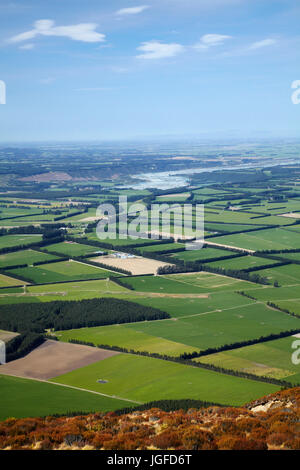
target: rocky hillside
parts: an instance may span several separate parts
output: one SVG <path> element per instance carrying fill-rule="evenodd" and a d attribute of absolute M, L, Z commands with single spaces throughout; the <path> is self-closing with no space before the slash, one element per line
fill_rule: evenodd
<path fill-rule="evenodd" d="M 140 449 L 215 450 L 221 449 L 242 450 L 253 450 L 280 449 L 293 450 L 300 449 L 300 387 L 271 394 L 242 408 L 220 407 L 215 406 L 207 408 L 168 412 L 155 408 L 144 411 L 136 411 L 118 416 L 114 413 L 69 417 L 57 417 L 17 419 L 11 418 L 0 424 L 0 449 L 97 449 L 130 450 Z"/>

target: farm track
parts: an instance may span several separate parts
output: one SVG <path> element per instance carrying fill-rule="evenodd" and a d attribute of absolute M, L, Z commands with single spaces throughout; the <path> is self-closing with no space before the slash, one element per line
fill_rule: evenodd
<path fill-rule="evenodd" d="M 106 295 L 122 295 L 139 296 L 153 298 L 157 297 L 174 298 L 209 298 L 209 294 L 177 294 L 159 293 L 143 292 L 131 291 L 127 292 L 121 291 L 114 291 L 112 292 L 108 291 L 106 292 L 101 292 L 101 294 Z M 65 291 L 58 291 L 56 292 L 30 293 L 17 293 L 13 295 L 7 294 L 1 294 L 0 297 L 25 297 L 23 296 L 30 297 L 51 296 L 58 295 L 65 296 L 69 293 Z"/>
<path fill-rule="evenodd" d="M 136 401 L 129 399 L 128 399 L 115 395 L 111 395 L 105 394 L 87 389 L 81 388 L 74 386 L 69 385 L 51 381 L 46 380 L 27 377 L 26 376 L 26 380 L 31 380 L 49 384 L 51 384 L 77 390 L 94 394 L 108 398 L 117 399 L 123 401 L 130 402 L 136 404 L 144 404 L 141 402 Z M 9 374 L 9 376 L 18 378 L 23 379 L 25 378 L 17 375 L 13 375 Z"/>
<path fill-rule="evenodd" d="M 205 240 L 205 243 L 206 245 L 217 246 L 232 249 L 239 251 L 239 252 L 253 254 L 255 253 L 255 250 L 252 250 L 229 245 L 221 244 L 216 243 Z"/>

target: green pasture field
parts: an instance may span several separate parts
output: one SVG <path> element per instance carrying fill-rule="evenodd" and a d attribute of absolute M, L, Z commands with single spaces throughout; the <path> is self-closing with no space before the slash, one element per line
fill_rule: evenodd
<path fill-rule="evenodd" d="M 185 202 L 190 195 L 190 193 L 183 193 L 182 195 L 180 194 L 171 194 L 168 196 L 160 196 L 156 197 L 155 202 L 162 203 L 168 203 L 170 200 L 172 203 L 176 203 L 176 202 L 180 203 Z"/>
<path fill-rule="evenodd" d="M 145 402 L 166 399 L 181 399 L 186 398 L 204 400 L 230 405 L 241 405 L 266 394 L 278 390 L 277 386 L 252 381 L 201 369 L 156 359 L 126 354 L 120 354 L 53 379 L 53 381 L 83 388 L 104 393 L 118 397 Z M 98 379 L 107 380 L 105 384 L 96 383 Z"/>
<path fill-rule="evenodd" d="M 70 223 L 82 221 L 87 218 L 94 217 L 96 217 L 96 213 L 97 209 L 95 208 L 89 208 L 88 211 L 81 214 L 73 215 L 70 212 L 69 216 L 62 220 L 63 223 Z M 72 212 L 74 212 L 74 213 L 78 212 L 77 210 Z"/>
<path fill-rule="evenodd" d="M 143 295 L 137 295 L 137 293 L 131 291 L 125 296 L 130 300 L 141 304 L 158 308 L 170 314 L 174 318 L 185 317 L 191 315 L 195 315 L 206 314 L 207 312 L 220 311 L 220 308 L 232 308 L 252 304 L 255 302 L 234 292 L 226 291 L 222 291 L 209 294 L 207 293 L 197 297 L 197 294 L 173 294 L 157 295 L 150 293 L 143 293 Z M 118 294 L 118 298 L 125 298 L 124 294 Z"/>
<path fill-rule="evenodd" d="M 276 203 L 264 202 L 260 204 L 259 211 L 261 212 L 270 213 L 273 215 L 290 213 L 291 212 L 296 212 L 300 211 L 300 201 L 290 199 L 290 200 L 282 202 L 278 201 Z M 253 210 L 254 211 L 256 210 L 256 206 Z M 291 221 L 294 219 L 290 219 Z"/>
<path fill-rule="evenodd" d="M 21 283 L 22 287 L 10 287 L 4 288 L 6 287 L 1 287 L 0 294 L 0 296 L 7 295 L 11 295 L 17 293 L 24 293 L 24 281 L 19 282 L 19 286 Z"/>
<path fill-rule="evenodd" d="M 248 255 L 250 256 L 245 256 L 233 258 L 228 260 L 224 260 L 207 263 L 209 267 L 226 269 L 233 270 L 243 270 L 261 266 L 271 266 L 279 262 L 277 261 L 265 258 L 261 258 L 254 256 Z"/>
<path fill-rule="evenodd" d="M 296 224 L 298 225 L 288 226 L 290 227 L 285 227 L 285 230 L 293 232 L 300 233 L 300 224 Z"/>
<path fill-rule="evenodd" d="M 23 288 L 7 289 L 0 289 L 0 305 L 27 302 L 48 302 L 58 300 L 79 300 L 106 297 L 118 297 L 122 294 L 125 300 L 129 296 L 123 295 L 131 292 L 109 280 L 100 279 L 95 281 L 90 281 L 72 282 L 56 284 L 50 284 L 39 286 L 27 286 L 25 295 Z M 14 295 L 14 293 L 21 294 L 23 295 Z"/>
<path fill-rule="evenodd" d="M 28 235 L 21 234 L 17 235 L 6 235 L 0 236 L 0 250 L 4 248 L 14 247 L 15 246 L 31 244 L 36 242 L 40 242 L 42 240 L 42 236 L 40 235 Z"/>
<path fill-rule="evenodd" d="M 266 277 L 272 284 L 277 280 L 280 286 L 300 284 L 300 265 L 296 264 L 290 264 L 282 266 L 273 268 L 264 269 L 256 272 L 261 276 Z"/>
<path fill-rule="evenodd" d="M 87 254 L 91 254 L 95 253 L 99 251 L 103 251 L 105 250 L 96 247 L 82 244 L 73 242 L 69 242 L 65 241 L 60 243 L 49 245 L 45 247 L 43 247 L 43 251 L 56 252 L 62 255 L 73 257 L 71 256 L 82 256 Z"/>
<path fill-rule="evenodd" d="M 228 195 L 228 191 L 215 189 L 216 188 L 204 187 L 203 188 L 197 189 L 192 191 L 193 193 L 194 194 L 206 196 L 219 196 L 223 197 L 227 195 Z"/>
<path fill-rule="evenodd" d="M 34 214 L 43 214 L 43 210 L 39 209 L 41 208 L 34 207 L 31 209 L 23 209 L 19 207 L 15 206 L 12 206 L 8 207 L 0 208 L 0 219 L 8 218 L 13 217 L 26 217 L 30 216 Z"/>
<path fill-rule="evenodd" d="M 300 252 L 294 252 L 289 253 L 277 253 L 275 256 L 282 258 L 283 261 L 288 260 L 295 261 L 299 261 L 300 263 Z"/>
<path fill-rule="evenodd" d="M 228 210 L 222 210 L 217 214 L 212 214 L 209 210 L 205 210 L 205 219 L 206 223 L 211 222 L 221 222 L 242 224 L 257 225 L 286 225 L 292 223 L 293 219 L 289 219 L 284 217 L 276 216 L 268 216 L 260 218 L 252 218 L 256 215 L 249 213 L 251 214 L 245 212 Z"/>
<path fill-rule="evenodd" d="M 117 276 L 118 274 L 108 270 L 81 263 L 72 260 L 70 261 L 58 262 L 34 267 L 20 268 L 10 270 L 11 274 L 18 275 L 30 280 L 35 283 L 47 283 L 72 280 L 77 280 L 100 279 L 107 278 L 110 276 Z"/>
<path fill-rule="evenodd" d="M 285 301 L 298 300 L 300 297 L 299 286 L 300 285 L 296 284 L 292 286 L 283 286 L 279 288 L 271 287 L 266 287 L 250 289 L 246 290 L 246 293 L 251 295 L 256 299 L 265 302 L 269 301 L 278 304 L 278 301 Z"/>
<path fill-rule="evenodd" d="M 205 309 L 208 305 L 202 304 L 202 311 L 193 304 L 194 310 L 189 309 L 191 299 L 187 299 L 186 304 L 179 302 L 183 299 L 176 299 L 176 308 L 179 309 L 181 304 L 181 315 L 176 320 L 170 319 L 160 321 L 144 322 L 136 324 L 128 324 L 128 328 L 179 343 L 189 345 L 202 350 L 242 341 L 257 339 L 263 336 L 293 330 L 300 330 L 300 319 L 270 308 L 261 303 L 237 304 L 228 304 L 229 296 L 225 301 L 225 306 L 222 302 L 222 297 L 215 298 L 215 308 Z M 170 313 L 172 308 L 165 299 L 160 299 L 166 301 L 159 303 L 160 309 Z M 151 306 L 156 307 L 156 299 L 151 299 Z M 148 305 L 148 299 L 144 299 L 141 303 Z M 176 318 L 175 309 L 171 315 Z M 200 299 L 198 305 L 201 305 Z"/>
<path fill-rule="evenodd" d="M 91 342 L 96 345 L 102 344 L 112 346 L 117 346 L 127 348 L 128 350 L 141 351 L 145 351 L 153 353 L 165 354 L 171 356 L 178 356 L 186 352 L 193 352 L 194 348 L 189 346 L 160 338 L 131 329 L 127 328 L 126 325 L 113 325 L 111 326 L 97 327 L 87 328 L 83 328 L 65 331 L 59 331 L 55 333 L 59 340 L 67 342 L 71 339 L 74 339 L 82 341 Z"/>
<path fill-rule="evenodd" d="M 1 221 L 6 223 L 2 225 L 10 225 L 10 222 L 13 222 L 15 226 L 16 225 L 23 225 L 23 223 L 31 222 L 33 223 L 37 223 L 41 222 L 42 223 L 49 222 L 53 222 L 55 217 L 59 216 L 51 213 L 47 214 L 42 214 L 42 213 L 38 215 L 30 215 L 14 219 L 9 219 Z M 34 214 L 35 210 L 31 213 Z"/>
<path fill-rule="evenodd" d="M 229 232 L 227 233 L 235 232 L 239 232 L 250 230 L 252 230 L 257 227 L 253 226 L 255 225 L 240 224 L 220 223 L 205 222 L 205 228 L 207 231 L 216 232 Z M 259 228 L 263 226 L 258 224 L 257 228 Z"/>
<path fill-rule="evenodd" d="M 276 301 L 276 305 L 283 309 L 286 309 L 300 317 L 300 298 L 296 298 L 298 299 L 289 299 Z M 299 285 L 298 288 L 299 290 Z"/>
<path fill-rule="evenodd" d="M 20 251 L 12 252 L 0 255 L 0 268 L 5 268 L 11 266 L 21 265 L 25 264 L 28 265 L 32 265 L 33 263 L 47 261 L 56 259 L 58 260 L 60 259 L 56 256 L 45 253 L 40 253 L 42 252 L 31 250 L 33 249 L 24 250 Z"/>
<path fill-rule="evenodd" d="M 300 374 L 299 365 L 292 364 L 292 354 L 295 350 L 292 347 L 293 342 L 298 339 L 295 337 L 287 337 L 276 340 L 270 341 L 241 348 L 210 355 L 194 360 L 196 361 L 230 369 L 254 374 L 260 376 L 272 377 L 278 379 L 283 379 L 296 385 L 300 385 Z"/>
<path fill-rule="evenodd" d="M 34 297 L 24 297 L 23 295 L 15 296 L 6 295 L 4 296 L 0 295 L 0 305 L 11 305 L 27 303 L 39 303 L 39 299 L 38 299 Z M 2 291 L 1 289 L 0 294 Z"/>
<path fill-rule="evenodd" d="M 229 257 L 236 254 L 232 251 L 219 249 L 207 247 L 199 250 L 186 250 L 182 252 L 174 253 L 175 254 L 170 253 L 170 256 L 176 259 L 181 260 L 186 262 L 193 261 L 204 261 L 208 260 L 212 258 L 224 257 L 228 256 Z"/>
<path fill-rule="evenodd" d="M 144 239 L 140 238 L 134 239 L 129 238 L 124 240 L 118 238 L 116 239 L 111 239 L 109 238 L 105 240 L 102 240 L 103 243 L 107 243 L 112 245 L 115 246 L 122 246 L 127 247 L 125 246 L 141 245 L 145 244 L 146 245 L 150 245 L 155 244 L 160 242 L 159 240 L 149 239 L 151 238 Z M 101 241 L 97 236 L 96 232 L 95 231 L 87 234 L 87 238 L 92 241 L 102 242 Z M 84 244 L 84 240 L 83 238 L 83 242 Z"/>
<path fill-rule="evenodd" d="M 118 196 L 128 196 L 126 197 L 135 196 L 140 196 L 141 198 L 145 196 L 147 196 L 151 194 L 151 192 L 147 190 L 143 190 L 127 189 L 120 189 L 116 187 L 110 192 L 112 193 L 108 196 L 110 197 L 111 195 Z"/>
<path fill-rule="evenodd" d="M 163 296 L 151 293 L 139 293 L 124 289 L 110 281 L 101 280 L 97 281 L 89 281 L 54 284 L 50 284 L 39 286 L 26 286 L 28 294 L 16 295 L 4 295 L 0 297 L 0 304 L 10 304 L 26 302 L 47 302 L 57 300 L 77 300 L 106 297 L 112 297 L 130 301 L 157 308 L 169 313 L 172 317 L 177 318 L 182 316 L 193 315 L 218 310 L 221 304 L 224 308 L 233 306 L 246 305 L 250 304 L 254 302 L 233 292 L 228 292 L 224 291 L 198 297 L 194 294 L 181 294 L 177 295 L 171 294 L 166 294 Z"/>
<path fill-rule="evenodd" d="M 220 291 L 223 290 L 236 290 L 245 289 L 251 287 L 253 284 L 249 282 L 224 276 L 203 272 L 198 273 L 166 275 L 162 276 L 150 276 L 126 277 L 126 283 L 132 286 L 134 290 L 145 292 L 151 292 L 175 294 L 197 294 Z"/>
<path fill-rule="evenodd" d="M 170 243 L 168 244 L 158 244 L 137 248 L 138 251 L 142 254 L 143 252 L 148 253 L 155 253 L 161 251 L 169 251 L 170 253 L 175 249 L 185 249 L 185 244 L 181 243 Z"/>
<path fill-rule="evenodd" d="M 94 394 L 87 392 L 49 383 L 15 377 L 0 375 L 1 402 L 0 413 L 0 420 L 4 420 L 12 417 L 17 418 L 46 416 L 56 414 L 66 414 L 73 411 L 104 412 L 134 406 L 132 402 L 125 401 Z"/>
<path fill-rule="evenodd" d="M 261 250 L 276 250 L 300 248 L 300 238 L 298 234 L 281 228 L 272 228 L 274 229 L 269 229 L 245 233 L 215 237 L 209 239 L 210 242 L 218 243 L 256 251 Z"/>
<path fill-rule="evenodd" d="M 26 282 L 13 278 L 9 276 L 3 275 L 5 274 L 0 274 L 0 288 L 4 287 L 15 286 L 21 286 L 25 284 L 26 284 Z M 1 289 L 0 291 L 0 295 L 2 293 Z"/>

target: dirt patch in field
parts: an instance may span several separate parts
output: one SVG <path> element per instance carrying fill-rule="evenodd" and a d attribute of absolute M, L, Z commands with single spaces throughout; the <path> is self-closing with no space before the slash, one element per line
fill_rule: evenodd
<path fill-rule="evenodd" d="M 182 193 L 172 194 L 162 195 L 158 197 L 161 198 L 168 198 L 175 197 L 173 198 L 180 197 L 187 197 L 185 198 L 189 197 L 191 193 L 185 192 L 187 193 Z"/>
<path fill-rule="evenodd" d="M 207 245 L 223 247 L 225 248 L 237 250 L 241 252 L 254 253 L 256 252 L 253 250 L 242 248 L 240 247 L 227 245 L 223 244 L 219 244 L 214 242 L 210 242 L 206 240 L 205 239 L 205 244 Z"/>
<path fill-rule="evenodd" d="M 300 217 L 300 213 L 287 213 L 283 214 L 279 214 L 280 216 L 290 218 L 295 218 L 299 219 Z"/>
<path fill-rule="evenodd" d="M 0 330 L 0 340 L 6 342 L 10 341 L 13 338 L 19 335 L 19 333 L 17 333 L 6 331 Z"/>
<path fill-rule="evenodd" d="M 26 177 L 20 178 L 21 181 L 33 181 L 38 182 L 67 181 L 72 180 L 72 178 L 68 173 L 62 172 L 46 172 L 48 173 L 44 173 L 30 176 Z"/>
<path fill-rule="evenodd" d="M 189 241 L 193 240 L 193 237 L 180 234 L 172 233 L 168 232 L 164 232 L 156 230 L 153 230 L 146 232 L 148 235 L 155 235 L 162 236 L 168 238 L 173 238 L 175 241 L 180 240 L 184 240 Z"/>
<path fill-rule="evenodd" d="M 11 362 L 0 366 L 0 374 L 13 375 L 28 378 L 42 379 L 46 380 L 69 372 L 115 355 L 119 353 L 82 345 L 72 344 L 48 340 L 40 346 L 23 358 Z"/>
<path fill-rule="evenodd" d="M 92 257 L 90 261 L 102 263 L 109 266 L 119 269 L 123 269 L 130 272 L 134 275 L 152 274 L 156 274 L 158 269 L 165 266 L 170 266 L 171 264 L 166 263 L 155 260 L 150 259 L 141 257 L 127 258 L 118 258 L 110 255 L 93 258 Z"/>
<path fill-rule="evenodd" d="M 80 218 L 80 222 L 91 222 L 99 220 L 99 221 L 103 219 L 108 219 L 105 217 L 101 217 L 103 216 L 96 217 L 97 216 L 93 217 L 88 217 L 81 219 Z"/>

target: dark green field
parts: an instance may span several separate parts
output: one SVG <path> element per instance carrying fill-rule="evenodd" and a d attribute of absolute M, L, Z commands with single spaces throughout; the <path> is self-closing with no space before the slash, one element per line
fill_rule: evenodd
<path fill-rule="evenodd" d="M 74 261 L 73 260 L 48 264 L 35 267 L 19 268 L 10 270 L 16 277 L 21 276 L 37 284 L 42 283 L 61 282 L 74 280 L 103 279 L 115 274 L 110 271 Z"/>

